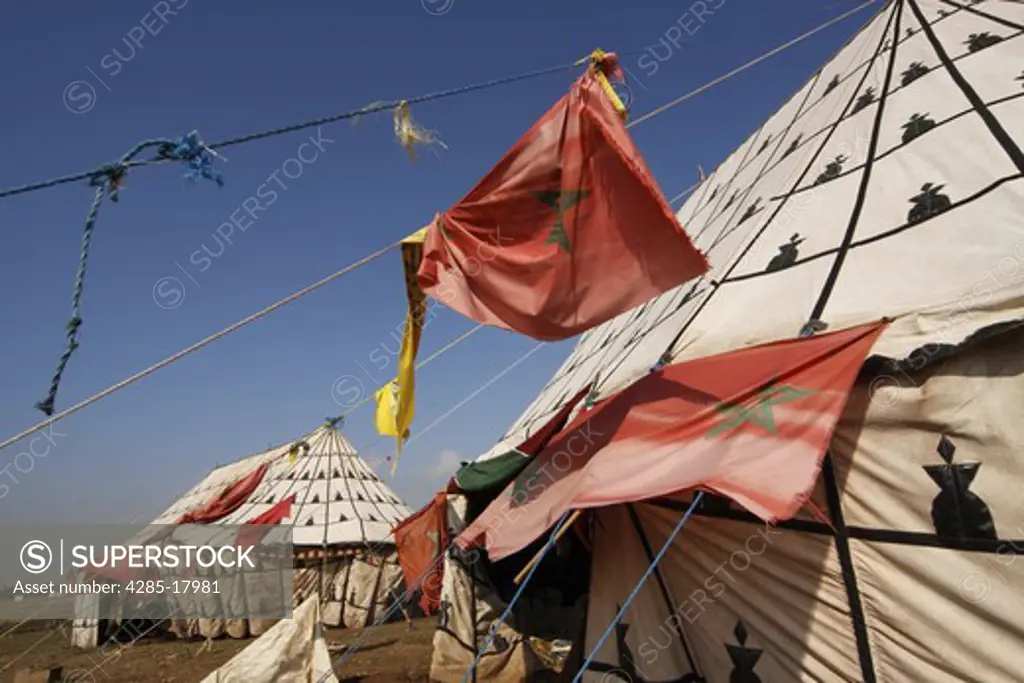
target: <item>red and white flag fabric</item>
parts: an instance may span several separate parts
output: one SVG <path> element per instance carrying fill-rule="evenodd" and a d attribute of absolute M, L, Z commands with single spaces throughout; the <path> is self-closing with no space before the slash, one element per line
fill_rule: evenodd
<path fill-rule="evenodd" d="M 296 499 L 296 494 L 292 494 L 277 503 L 262 513 L 245 522 L 243 528 L 238 531 L 236 542 L 241 548 L 249 548 L 260 542 L 268 531 L 267 526 L 280 524 L 285 519 L 291 517 L 292 506 Z"/>
<path fill-rule="evenodd" d="M 439 607 L 444 568 L 442 555 L 448 546 L 449 539 L 447 519 L 446 491 L 441 491 L 422 509 L 400 523 L 393 531 L 399 560 L 408 591 L 421 590 L 420 606 L 427 615 L 435 613 Z"/>
<path fill-rule="evenodd" d="M 650 374 L 572 421 L 455 541 L 463 548 L 484 544 L 492 560 L 501 559 L 527 546 L 555 523 L 566 511 L 650 499 L 700 487 L 728 497 L 768 522 L 790 518 L 800 509 L 816 482 L 823 457 L 859 370 L 886 323 L 882 321 L 832 333 L 762 345 L 670 366 Z"/>
<path fill-rule="evenodd" d="M 437 216 L 428 228 L 417 282 L 426 293 L 469 318 L 546 341 L 564 339 L 579 334 L 706 272 L 709 264 L 683 230 L 628 133 L 607 77 L 622 77 L 614 54 L 595 53 L 594 61 L 572 87 L 461 201 Z"/>
<path fill-rule="evenodd" d="M 176 520 L 173 524 L 210 524 L 222 519 L 240 508 L 249 498 L 262 481 L 268 468 L 268 464 L 262 464 L 250 473 L 226 486 L 218 495 L 199 508 L 185 513 Z"/>

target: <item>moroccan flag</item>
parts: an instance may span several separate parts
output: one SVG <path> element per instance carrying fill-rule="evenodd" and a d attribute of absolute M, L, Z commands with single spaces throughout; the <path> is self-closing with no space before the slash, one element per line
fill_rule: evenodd
<path fill-rule="evenodd" d="M 776 342 L 670 366 L 646 376 L 573 421 L 544 450 L 455 541 L 463 548 L 484 543 L 492 560 L 501 559 L 525 547 L 552 526 L 566 511 L 650 499 L 700 487 L 727 496 L 768 522 L 791 518 L 801 507 L 815 483 L 834 428 L 863 362 L 886 323 L 881 322 L 812 337 Z"/>
<path fill-rule="evenodd" d="M 280 501 L 264 512 L 245 522 L 245 526 L 239 530 L 236 542 L 239 547 L 248 548 L 259 542 L 267 531 L 266 526 L 279 524 L 283 520 L 291 516 L 291 509 L 297 494 L 292 495 Z"/>
<path fill-rule="evenodd" d="M 700 275 L 709 268 L 706 259 L 690 242 L 627 132 L 608 76 L 621 76 L 615 54 L 596 54 L 592 64 L 570 89 L 460 202 L 437 216 L 428 227 L 418 281 L 425 292 L 460 313 L 479 322 L 516 331 L 541 341 L 561 340 L 583 332 Z"/>
<path fill-rule="evenodd" d="M 442 553 L 448 545 L 446 494 L 441 490 L 427 506 L 403 521 L 393 530 L 397 551 L 408 591 L 421 590 L 420 607 L 428 614 L 434 614 L 439 608 L 443 574 Z"/>
<path fill-rule="evenodd" d="M 415 365 L 426 309 L 426 299 L 417 282 L 417 271 L 421 261 L 426 230 L 422 229 L 403 240 L 401 246 L 408 307 L 403 330 L 403 337 L 399 356 L 397 377 L 375 393 L 376 406 L 375 421 L 378 434 L 395 437 L 397 441 L 397 453 L 392 463 L 391 474 L 395 473 L 404 442 L 409 436 L 409 429 L 414 417 Z"/>

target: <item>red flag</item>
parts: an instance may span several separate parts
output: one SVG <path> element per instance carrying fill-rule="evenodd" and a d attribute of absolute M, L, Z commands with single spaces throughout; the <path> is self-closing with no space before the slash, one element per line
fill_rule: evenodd
<path fill-rule="evenodd" d="M 291 516 L 291 508 L 296 498 L 296 493 L 280 501 L 264 512 L 245 522 L 246 526 L 239 530 L 236 542 L 239 547 L 246 548 L 251 547 L 260 541 L 267 531 L 266 526 L 279 524 L 282 520 Z M 261 526 L 248 526 L 250 525 L 263 525 Z"/>
<path fill-rule="evenodd" d="M 443 575 L 443 560 L 441 556 L 448 545 L 447 508 L 445 491 L 436 494 L 428 505 L 399 524 L 393 531 L 400 564 L 402 568 L 408 592 L 421 587 L 420 607 L 428 614 L 434 614 L 439 607 Z"/>
<path fill-rule="evenodd" d="M 693 246 L 645 164 L 605 88 L 606 76 L 618 73 L 616 56 L 607 54 L 588 68 L 567 94 L 549 110 L 463 200 L 435 218 L 428 231 L 417 281 L 425 292 L 471 319 L 548 341 L 567 338 L 594 327 L 707 271 L 707 259 Z"/>
<path fill-rule="evenodd" d="M 236 510 L 246 501 L 263 479 L 268 465 L 263 464 L 249 474 L 225 487 L 217 496 L 198 509 L 184 513 L 174 524 L 207 524 L 215 522 L 227 516 Z"/>
<path fill-rule="evenodd" d="M 670 366 L 645 377 L 577 419 L 563 431 L 455 541 L 463 548 L 484 543 L 493 561 L 508 556 L 536 539 L 568 510 L 602 506 L 654 498 L 701 486 L 729 497 L 766 521 L 792 518 L 812 490 L 834 428 L 863 362 L 886 323 L 881 322 L 808 338 L 773 343 Z"/>
<path fill-rule="evenodd" d="M 559 431 L 565 427 L 569 416 L 576 407 L 578 403 L 590 394 L 594 384 L 588 384 L 566 402 L 555 414 L 552 418 L 518 446 L 517 450 L 529 457 L 537 455 Z"/>

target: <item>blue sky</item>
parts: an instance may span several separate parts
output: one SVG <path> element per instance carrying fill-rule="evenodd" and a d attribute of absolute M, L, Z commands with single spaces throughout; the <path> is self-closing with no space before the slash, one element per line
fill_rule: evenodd
<path fill-rule="evenodd" d="M 140 140 L 199 131 L 206 141 L 215 141 L 400 98 L 570 62 L 597 47 L 621 51 L 651 48 L 625 59 L 634 115 L 641 115 L 855 5 L 845 0 L 708 0 L 694 12 L 690 2 L 584 0 L 313 2 L 168 0 L 162 3 L 110 1 L 93 3 L 15 3 L 0 10 L 0 57 L 4 104 L 0 188 L 86 169 L 114 159 Z M 414 119 L 436 132 L 449 148 L 411 162 L 395 141 L 387 113 L 225 149 L 224 186 L 186 181 L 175 165 L 131 172 L 119 203 L 102 206 L 86 279 L 81 340 L 56 402 L 60 410 L 422 226 L 467 191 L 568 87 L 574 76 L 567 72 L 412 107 Z M 340 410 L 331 386 L 347 375 L 369 392 L 392 377 L 394 365 L 381 366 L 405 311 L 399 255 L 394 252 L 57 424 L 49 440 L 36 441 L 37 458 L 25 456 L 28 439 L 0 453 L 0 522 L 149 520 L 213 467 L 306 432 Z M 5 329 L 0 375 L 0 436 L 8 437 L 40 419 L 32 405 L 44 396 L 63 343 L 84 219 L 93 191 L 82 183 L 0 200 L 0 315 Z M 698 163 L 711 170 L 869 18 L 865 11 L 631 131 L 667 197 L 694 183 Z M 410 444 L 392 487 L 413 506 L 424 503 L 459 463 L 491 447 L 559 365 L 572 341 L 544 347 Z M 535 341 L 487 328 L 419 372 L 415 434 L 531 349 Z M 214 231 L 277 173 L 277 199 L 247 227 L 219 240 Z M 352 414 L 344 431 L 370 462 L 387 455 L 390 443 L 376 439 L 369 406 Z M 446 310 L 425 329 L 421 358 L 468 330 L 474 323 Z M 300 150 L 309 163 L 284 165 L 312 135 L 321 143 Z"/>

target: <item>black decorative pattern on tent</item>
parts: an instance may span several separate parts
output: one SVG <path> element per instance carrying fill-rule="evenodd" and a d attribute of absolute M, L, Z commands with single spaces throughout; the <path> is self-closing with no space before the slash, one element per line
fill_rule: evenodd
<path fill-rule="evenodd" d="M 976 6 L 980 4 L 984 0 L 970 0 L 970 5 L 959 2 L 953 2 L 953 0 L 939 0 L 946 4 L 957 8 L 966 12 L 983 18 L 987 20 L 1012 29 L 1019 30 L 1024 30 L 1024 25 L 1012 21 L 977 8 Z"/>
<path fill-rule="evenodd" d="M 983 32 L 979 34 L 970 34 L 965 43 L 968 47 L 969 52 L 975 53 L 999 43 L 1004 39 L 1001 36 L 993 35 L 988 32 Z"/>
<path fill-rule="evenodd" d="M 778 141 L 784 138 L 788 130 L 788 126 L 777 139 L 772 133 L 765 133 L 764 127 L 757 132 L 753 140 L 747 145 L 743 155 L 731 177 L 725 181 L 725 188 L 727 192 L 739 176 L 744 173 L 749 164 L 753 164 L 774 143 L 778 148 Z M 693 237 L 699 239 L 702 232 L 706 229 L 729 207 L 732 201 L 724 207 L 718 208 L 723 199 L 719 198 L 718 203 L 709 202 L 699 207 L 692 218 L 697 219 L 706 209 L 710 209 L 715 218 L 707 222 L 704 229 Z M 765 134 L 765 139 L 759 143 L 761 134 Z M 756 148 L 757 151 L 752 156 L 751 152 Z"/>
<path fill-rule="evenodd" d="M 766 233 L 768 228 L 785 207 L 787 201 L 807 176 L 830 140 L 838 129 L 838 125 L 833 125 L 829 129 L 815 152 L 805 166 L 803 171 L 792 185 L 792 190 L 782 198 L 769 218 L 759 229 L 739 256 L 725 272 L 719 281 L 720 285 L 732 281 L 731 275 L 742 261 L 744 256 L 751 250 Z M 679 340 L 693 322 L 706 307 L 716 293 L 712 291 L 700 304 L 669 345 L 669 350 Z M 873 57 L 862 71 L 861 79 L 854 91 L 859 91 L 870 73 L 871 67 L 875 59 L 879 58 L 879 51 L 876 50 Z M 887 35 L 891 29 L 896 13 L 892 12 L 889 17 L 883 35 Z M 840 118 L 853 106 L 854 97 L 850 97 Z M 762 172 L 753 184 L 756 185 L 761 179 Z M 800 114 L 799 110 L 793 120 L 799 119 Z M 812 91 L 813 87 L 808 89 L 808 94 Z M 806 98 L 801 107 L 806 103 Z"/>
<path fill-rule="evenodd" d="M 799 233 L 795 233 L 790 238 L 788 242 L 781 245 L 778 248 L 779 253 L 774 256 L 768 264 L 764 272 L 769 273 L 784 269 L 793 265 L 797 260 L 799 256 L 798 246 L 805 240 L 800 237 Z"/>
<path fill-rule="evenodd" d="M 991 107 L 1021 97 L 1020 93 L 999 98 L 989 103 L 983 102 L 953 63 L 972 54 L 969 50 L 952 60 L 948 57 L 929 26 L 919 17 L 941 63 L 971 104 L 971 108 L 955 114 L 937 124 L 928 113 L 915 113 L 903 126 L 903 145 L 907 144 L 936 128 L 972 113 L 977 113 L 982 118 L 993 135 L 1017 166 L 1024 172 L 1024 154 L 1006 132 L 991 111 Z M 930 184 L 921 190 L 930 194 L 909 200 L 914 204 L 914 219 L 908 218 L 908 223 L 891 229 L 885 235 L 895 235 L 912 225 L 923 221 L 918 216 L 930 217 L 967 202 L 952 203 L 948 196 L 933 196 L 939 189 Z M 792 265 L 798 265 L 839 252 L 842 248 L 823 250 L 796 261 Z M 772 271 L 758 272 L 754 271 L 733 277 L 729 276 L 723 278 L 722 283 L 745 281 L 765 274 Z M 874 159 L 876 163 L 901 148 L 897 147 L 880 154 Z M 862 170 L 864 164 L 843 171 L 838 177 Z M 847 249 L 851 249 L 877 240 L 873 238 L 869 241 L 851 242 Z M 811 187 L 796 189 L 792 193 L 808 191 Z M 916 3 L 906 0 L 912 9 L 916 8 Z M 1022 35 L 1019 31 L 1010 38 L 1017 39 Z M 772 199 L 785 199 L 790 195 L 783 195 Z M 999 184 L 1016 176 L 998 180 Z M 924 204 L 924 208 L 918 209 L 918 203 Z M 982 43 L 991 39 L 981 38 Z"/>
<path fill-rule="evenodd" d="M 730 674 L 729 683 L 762 683 L 760 678 L 754 670 L 763 651 L 757 648 L 745 647 L 748 635 L 741 619 L 736 625 L 733 632 L 738 645 L 725 644 L 726 649 L 733 664 L 733 669 Z"/>
<path fill-rule="evenodd" d="M 937 126 L 936 122 L 930 118 L 928 114 L 913 113 L 907 123 L 903 125 L 904 132 L 902 138 L 903 144 L 907 144 Z"/>
<path fill-rule="evenodd" d="M 905 0 L 915 15 L 938 58 L 954 81 L 971 104 L 972 107 L 984 121 L 990 132 L 1004 149 L 1019 171 L 1024 173 L 1024 153 L 987 106 L 950 58 L 921 11 L 916 0 Z M 986 32 L 984 38 L 976 34 L 967 40 L 971 54 L 993 44 L 991 36 Z M 1017 38 L 1022 34 L 1018 33 L 1011 38 Z M 979 45 L 975 49 L 971 49 L 971 45 Z"/>
<path fill-rule="evenodd" d="M 886 41 L 881 49 L 890 51 L 881 92 L 875 112 L 871 135 L 857 193 L 846 230 L 832 265 L 813 308 L 808 317 L 808 322 L 826 321 L 824 312 L 853 240 L 861 213 L 863 209 L 877 151 L 880 133 L 884 118 L 886 101 L 889 94 L 896 63 L 903 9 L 903 2 L 897 2 L 892 13 L 892 32 L 897 38 L 895 42 Z M 854 568 L 831 456 L 827 456 L 821 473 L 827 490 L 832 523 L 836 526 L 835 547 L 840 560 L 863 677 L 866 683 L 872 683 L 876 677 L 856 574 Z M 884 36 L 889 33 L 891 27 L 887 27 Z M 863 102 L 864 96 L 858 101 Z"/>
<path fill-rule="evenodd" d="M 601 680 L 610 683 L 617 679 L 623 683 L 659 683 L 645 677 L 642 672 L 638 670 L 635 661 L 636 657 L 629 646 L 626 638 L 630 625 L 621 620 L 615 625 L 615 639 L 619 662 L 613 665 L 594 661 L 589 665 L 588 670 L 605 674 Z M 663 683 L 705 683 L 703 679 L 691 673 Z M 621 604 L 616 604 L 616 613 L 621 609 Z"/>
<path fill-rule="evenodd" d="M 865 91 L 865 92 L 858 97 L 851 112 L 851 115 L 857 114 L 862 110 L 866 108 L 876 101 L 876 94 L 874 88 L 869 86 Z"/>
<path fill-rule="evenodd" d="M 844 155 L 840 154 L 831 161 L 827 163 L 825 168 L 821 174 L 814 180 L 814 185 L 819 185 L 839 177 L 842 172 L 842 165 L 849 159 Z"/>
<path fill-rule="evenodd" d="M 810 134 L 805 140 L 803 144 L 823 134 L 849 119 L 854 114 L 847 114 L 840 117 L 820 130 Z M 975 111 L 974 109 L 968 109 L 951 116 L 939 124 L 940 125 L 956 120 Z M 1011 96 L 1000 98 L 986 104 L 981 103 L 987 110 L 996 104 L 1000 104 L 1015 98 Z M 949 60 L 951 64 L 958 62 L 963 59 L 970 57 L 972 53 L 965 49 L 963 53 Z M 900 148 L 894 148 L 879 154 L 876 161 L 880 160 Z M 908 86 L 902 86 L 890 89 L 889 94 L 890 96 Z M 859 165 L 846 170 L 847 173 L 859 170 L 863 167 Z M 798 188 L 793 192 L 801 192 L 812 188 Z M 1010 37 L 1017 38 L 1023 33 L 1019 32 Z M 914 77 L 911 82 L 917 81 L 919 77 Z M 928 69 L 929 74 L 935 69 Z M 772 198 L 779 199 L 786 195 Z"/>
<path fill-rule="evenodd" d="M 924 465 L 923 468 L 941 490 L 936 496 L 932 504 L 931 515 L 937 535 L 947 537 L 997 539 L 995 525 L 988 507 L 981 498 L 968 489 L 981 466 L 980 462 L 969 462 L 953 463 L 957 446 L 944 434 L 940 439 L 936 449 L 944 464 L 940 465 Z"/>
<path fill-rule="evenodd" d="M 947 195 L 940 193 L 944 186 L 926 182 L 921 188 L 921 192 L 908 200 L 914 206 L 908 211 L 907 223 L 912 225 L 926 220 L 948 210 L 953 204 Z"/>
<path fill-rule="evenodd" d="M 916 61 L 910 64 L 901 74 L 901 86 L 906 87 L 929 72 L 929 68 L 920 62 Z"/>

